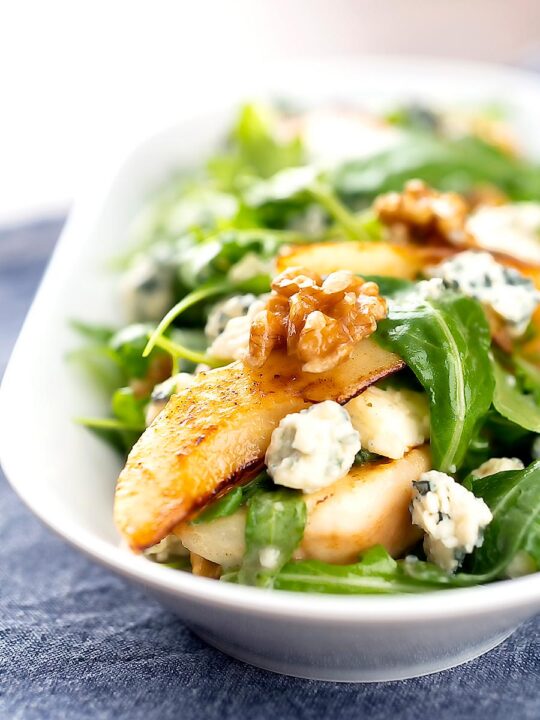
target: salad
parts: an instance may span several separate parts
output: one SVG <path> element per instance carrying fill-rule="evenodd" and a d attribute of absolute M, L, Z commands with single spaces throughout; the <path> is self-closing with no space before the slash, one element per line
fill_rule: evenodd
<path fill-rule="evenodd" d="M 525 157 L 500 111 L 443 111 L 412 105 L 374 114 L 347 107 L 302 111 L 253 104 L 242 108 L 222 148 L 199 169 L 172 179 L 133 220 L 130 255 L 115 260 L 119 291 L 128 324 L 120 329 L 74 323 L 85 344 L 71 355 L 91 373 L 110 404 L 109 417 L 78 419 L 128 458 L 116 485 L 114 516 L 119 533 L 133 551 L 144 553 L 148 560 L 220 581 L 290 591 L 346 594 L 419 592 L 476 585 L 538 571 L 540 563 L 540 167 Z"/>

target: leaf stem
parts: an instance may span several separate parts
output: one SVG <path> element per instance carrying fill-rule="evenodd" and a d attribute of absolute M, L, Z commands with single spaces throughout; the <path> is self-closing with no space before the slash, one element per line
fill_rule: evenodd
<path fill-rule="evenodd" d="M 105 429 L 129 431 L 142 431 L 146 428 L 140 425 L 130 424 L 121 421 L 113 418 L 98 418 L 76 417 L 75 422 L 86 427 L 100 429 Z"/>
<path fill-rule="evenodd" d="M 150 336 L 142 355 L 146 358 L 156 345 L 158 340 L 169 327 L 176 318 L 186 310 L 206 298 L 226 292 L 231 289 L 231 285 L 228 281 L 210 286 L 205 286 L 193 291 L 186 296 L 167 312 Z"/>
<path fill-rule="evenodd" d="M 211 367 L 220 367 L 227 363 L 227 361 L 192 350 L 163 336 L 158 336 L 155 341 L 155 345 L 169 353 L 175 359 L 182 358 L 197 364 L 202 363 L 209 365 Z"/>
<path fill-rule="evenodd" d="M 326 209 L 326 210 L 342 228 L 349 239 L 354 240 L 372 241 L 372 239 L 363 227 L 354 214 L 349 211 L 343 203 L 339 200 L 335 194 L 320 184 L 310 188 L 310 191 L 316 201 Z"/>

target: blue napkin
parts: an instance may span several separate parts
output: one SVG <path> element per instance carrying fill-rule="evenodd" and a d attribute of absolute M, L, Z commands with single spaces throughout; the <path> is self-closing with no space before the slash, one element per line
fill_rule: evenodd
<path fill-rule="evenodd" d="M 359 685 L 315 682 L 280 676 L 242 664 L 207 646 L 183 626 L 180 620 L 122 580 L 84 558 L 45 529 L 18 500 L 0 473 L 0 536 L 2 540 L 2 558 L 0 562 L 0 719 L 49 720 L 68 719 L 159 720 L 295 719 L 446 720 L 538 720 L 540 716 L 540 619 L 532 620 L 496 649 L 469 664 L 428 677 L 399 682 Z M 0 375 L 7 356 L 62 223 L 55 220 L 0 231 Z"/>

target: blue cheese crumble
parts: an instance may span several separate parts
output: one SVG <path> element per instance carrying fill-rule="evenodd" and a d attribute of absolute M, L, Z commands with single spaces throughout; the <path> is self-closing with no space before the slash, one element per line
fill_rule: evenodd
<path fill-rule="evenodd" d="M 516 269 L 507 267 L 499 263 L 487 252 L 465 251 L 431 269 L 430 276 L 437 278 L 441 278 L 446 288 L 457 290 L 467 296 L 475 298 L 484 305 L 490 308 L 506 323 L 511 334 L 516 337 L 524 333 L 540 300 L 540 294 L 536 289 L 532 280 L 526 277 Z"/>
<path fill-rule="evenodd" d="M 146 255 L 137 256 L 130 268 L 124 274 L 120 283 L 120 289 L 122 301 L 127 317 L 132 321 L 142 322 L 159 320 L 170 308 L 174 302 L 173 286 L 174 282 L 174 273 L 170 257 L 164 252 L 156 252 L 154 256 Z"/>
<path fill-rule="evenodd" d="M 272 434 L 271 441 L 265 458 L 268 471 L 276 484 L 310 493 L 330 485 L 347 474 L 354 462 L 356 454 L 361 450 L 360 434 L 353 428 L 349 414 L 335 401 L 324 401 L 298 413 L 292 413 L 283 418 Z"/>
<path fill-rule="evenodd" d="M 470 553 L 483 542 L 483 529 L 492 521 L 492 514 L 486 503 L 446 474 L 438 471 L 430 471 L 422 474 L 419 480 L 413 483 L 413 496 L 410 509 L 413 523 L 424 530 L 424 549 L 429 560 L 449 572 L 455 571 L 463 560 L 466 554 Z"/>
<path fill-rule="evenodd" d="M 248 350 L 251 325 L 255 315 L 265 308 L 267 296 L 244 295 L 232 297 L 221 306 L 216 307 L 210 316 L 205 329 L 206 334 L 212 341 L 208 349 L 209 355 L 226 360 L 240 360 Z"/>
<path fill-rule="evenodd" d="M 424 443 L 430 437 L 430 419 L 428 399 L 426 394 L 405 389 L 383 388 L 372 386 L 344 406 L 350 415 L 353 426 L 359 433 L 363 449 L 394 459 L 400 459 L 412 448 Z"/>
<path fill-rule="evenodd" d="M 229 320 L 235 317 L 240 317 L 246 315 L 250 307 L 257 298 L 252 294 L 246 294 L 242 295 L 236 295 L 228 298 L 216 304 L 212 309 L 209 315 L 205 328 L 205 334 L 208 339 L 212 341 L 223 332 Z"/>
<path fill-rule="evenodd" d="M 472 471 L 472 475 L 477 479 L 487 477 L 494 474 L 505 471 L 520 470 L 524 468 L 524 464 L 520 459 L 516 458 L 500 457 L 502 458 L 492 458 L 481 464 L 479 467 Z"/>

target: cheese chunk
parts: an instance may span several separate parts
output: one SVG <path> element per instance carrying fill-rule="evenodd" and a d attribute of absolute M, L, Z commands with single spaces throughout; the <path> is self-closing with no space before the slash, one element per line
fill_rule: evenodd
<path fill-rule="evenodd" d="M 482 544 L 483 538 L 483 529 L 492 521 L 492 514 L 485 502 L 444 473 L 432 470 L 423 474 L 418 481 L 414 483 L 414 494 L 411 506 L 412 522 L 424 530 L 424 549 L 429 560 L 449 572 L 456 570 L 466 555 Z"/>
<path fill-rule="evenodd" d="M 329 485 L 345 475 L 354 463 L 355 457 L 361 446 L 359 434 L 352 426 L 350 416 L 338 403 L 331 401 L 316 404 L 301 412 L 287 415 L 273 432 L 271 441 L 266 454 L 266 463 L 269 473 L 277 484 L 301 490 L 308 493 Z"/>
<path fill-rule="evenodd" d="M 427 398 L 425 394 L 405 389 L 397 389 L 389 388 L 385 390 L 373 386 L 347 404 L 346 408 L 350 415 L 353 426 L 360 434 L 360 438 L 363 448 L 373 453 L 396 459 L 403 457 L 411 448 L 421 445 L 429 438 L 429 410 Z"/>

